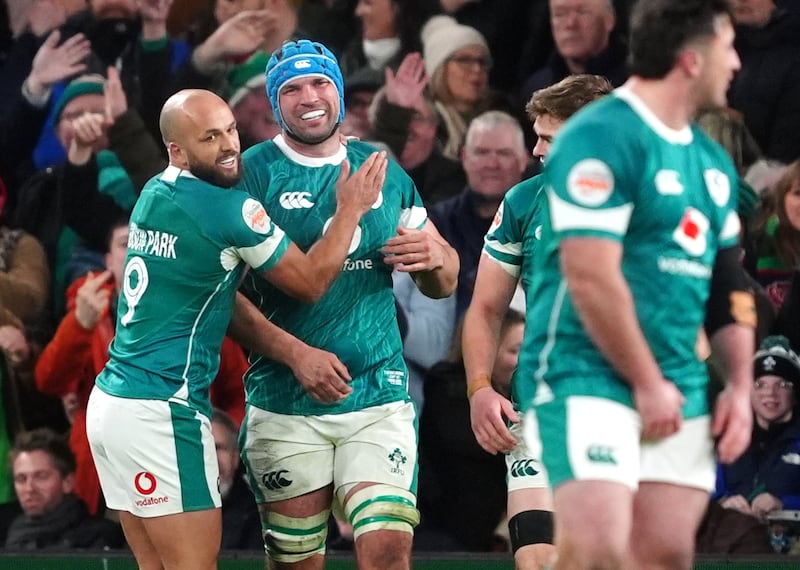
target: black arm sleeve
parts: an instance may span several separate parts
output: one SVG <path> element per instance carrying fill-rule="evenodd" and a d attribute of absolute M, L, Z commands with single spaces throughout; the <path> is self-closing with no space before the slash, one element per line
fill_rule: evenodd
<path fill-rule="evenodd" d="M 744 271 L 739 262 L 741 249 L 737 246 L 723 249 L 718 251 L 713 269 L 709 295 L 706 305 L 705 329 L 710 338 L 717 330 L 727 325 L 735 323 L 755 328 L 757 320 L 753 292 Z"/>

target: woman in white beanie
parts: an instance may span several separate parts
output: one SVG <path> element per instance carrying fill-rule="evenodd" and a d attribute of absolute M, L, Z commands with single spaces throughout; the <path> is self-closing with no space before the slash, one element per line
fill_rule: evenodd
<path fill-rule="evenodd" d="M 508 104 L 493 105 L 488 82 L 492 61 L 487 42 L 480 32 L 471 27 L 460 24 L 450 16 L 435 16 L 428 21 L 421 31 L 425 72 L 431 81 L 429 85 L 440 119 L 440 138 L 445 156 L 457 159 L 464 142 L 468 125 L 472 118 L 491 108 L 508 109 Z"/>

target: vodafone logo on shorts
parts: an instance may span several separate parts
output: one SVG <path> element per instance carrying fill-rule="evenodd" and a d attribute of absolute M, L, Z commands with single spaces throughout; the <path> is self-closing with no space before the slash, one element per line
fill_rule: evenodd
<path fill-rule="evenodd" d="M 150 472 L 140 472 L 135 476 L 134 483 L 136 490 L 141 494 L 146 496 L 151 494 L 156 490 L 157 484 L 155 477 Z"/>
<path fill-rule="evenodd" d="M 137 492 L 145 498 L 133 501 L 139 507 L 147 507 L 169 502 L 169 497 L 165 496 L 152 496 L 155 492 L 158 485 L 155 476 L 151 473 L 143 471 L 136 474 L 134 478 L 134 486 Z"/>

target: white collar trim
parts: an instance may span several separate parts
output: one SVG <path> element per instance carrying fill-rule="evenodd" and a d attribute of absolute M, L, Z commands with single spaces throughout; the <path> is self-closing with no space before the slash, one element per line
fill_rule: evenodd
<path fill-rule="evenodd" d="M 168 165 L 166 169 L 161 174 L 160 178 L 165 181 L 174 183 L 177 179 L 179 177 L 198 178 L 191 173 L 191 172 L 187 170 L 183 170 L 176 166 L 172 165 Z"/>
<path fill-rule="evenodd" d="M 693 135 L 691 129 L 688 125 L 679 130 L 672 129 L 662 122 L 645 103 L 641 98 L 632 91 L 629 87 L 621 86 L 614 90 L 614 95 L 626 102 L 643 121 L 659 136 L 671 144 L 687 145 L 691 143 L 693 139 Z"/>
<path fill-rule="evenodd" d="M 310 157 L 302 154 L 289 147 L 282 134 L 278 134 L 272 140 L 281 152 L 290 160 L 302 166 L 313 167 L 321 167 L 327 165 L 338 166 L 346 159 L 347 155 L 345 146 L 340 143 L 337 152 L 330 156 L 324 157 Z"/>

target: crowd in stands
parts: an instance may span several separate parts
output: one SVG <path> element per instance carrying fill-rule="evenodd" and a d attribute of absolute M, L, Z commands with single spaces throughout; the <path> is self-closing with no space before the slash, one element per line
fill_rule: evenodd
<path fill-rule="evenodd" d="M 531 157 L 537 140 L 524 109 L 533 92 L 575 73 L 603 74 L 615 87 L 625 81 L 627 15 L 633 0 L 272 0 L 267 5 L 257 0 L 0 0 L 0 456 L 10 459 L 0 467 L 0 542 L 6 549 L 79 548 L 125 548 L 121 530 L 105 506 L 86 437 L 85 410 L 94 379 L 105 364 L 116 321 L 128 235 L 128 216 L 144 183 L 168 164 L 157 121 L 162 105 L 171 94 L 188 87 L 210 89 L 228 101 L 237 121 L 243 150 L 280 132 L 265 89 L 264 69 L 270 54 L 289 39 L 308 38 L 323 42 L 338 56 L 345 78 L 345 115 L 341 132 L 386 149 L 413 179 L 431 218 L 461 259 L 458 290 L 450 299 L 432 300 L 419 294 L 407 275 L 396 275 L 394 286 L 410 378 L 409 392 L 421 410 L 419 500 L 422 520 L 415 544 L 421 550 L 507 550 L 501 533 L 506 497 L 504 461 L 481 450 L 471 433 L 459 335 L 461 320 L 470 300 L 484 237 L 507 190 L 540 171 L 540 161 Z M 758 342 L 752 400 L 755 421 L 752 446 L 740 461 L 719 471 L 718 491 L 702 532 L 706 552 L 743 552 L 734 536 L 753 537 L 751 551 L 798 551 L 792 529 L 770 515 L 800 508 L 800 164 L 800 3 L 792 0 L 738 0 L 734 3 L 741 69 L 731 85 L 728 109 L 706 109 L 698 121 L 732 155 L 741 176 L 738 192 L 742 228 L 742 261 L 759 300 Z M 211 395 L 223 504 L 223 549 L 263 549 L 260 522 L 239 461 L 237 433 L 244 414 L 243 373 L 248 367 L 245 351 L 227 337 Z M 492 382 L 506 387 L 521 338 L 522 318 L 514 311 L 504 329 L 503 359 Z M 331 545 L 348 547 L 348 528 L 332 523 Z M 729 526 L 728 510 L 746 517 L 744 526 Z"/>

